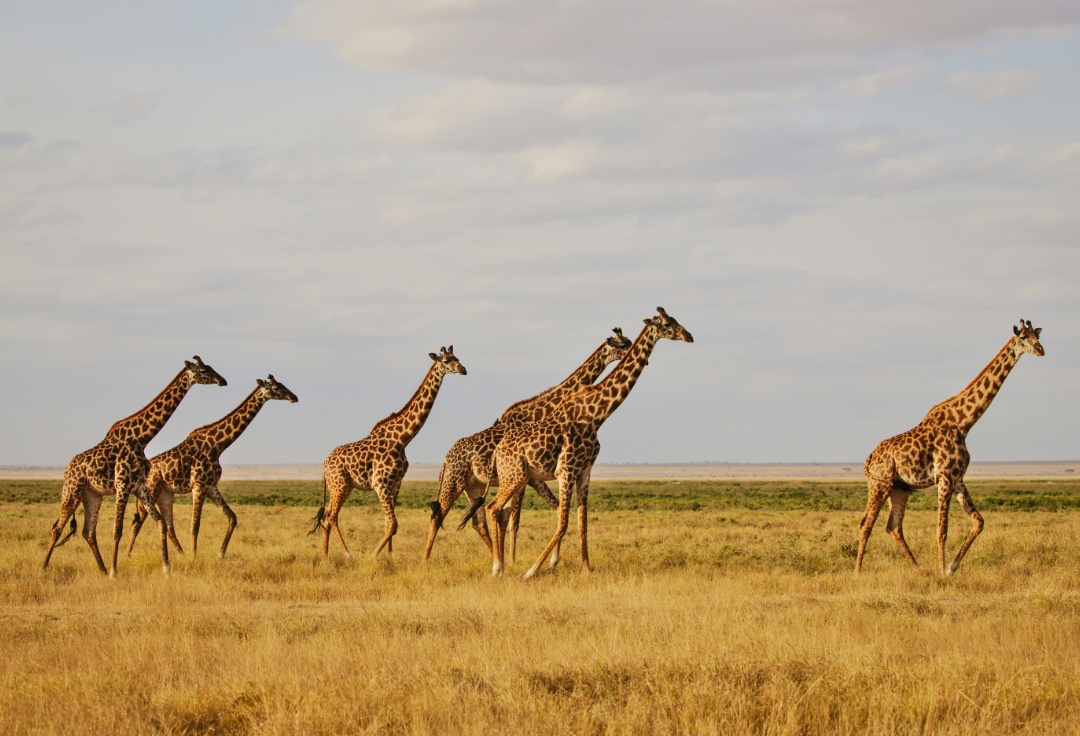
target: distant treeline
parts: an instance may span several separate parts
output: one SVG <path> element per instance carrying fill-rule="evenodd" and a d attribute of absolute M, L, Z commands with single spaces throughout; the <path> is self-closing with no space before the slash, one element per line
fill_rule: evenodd
<path fill-rule="evenodd" d="M 693 511 L 731 509 L 749 509 L 825 511 L 829 510 L 863 512 L 866 504 L 866 484 L 860 481 L 765 480 L 599 480 L 591 483 L 589 496 L 590 510 L 672 510 Z M 968 479 L 967 483 L 979 510 L 1054 511 L 1080 509 L 1080 479 L 1029 480 L 1025 479 Z M 230 505 L 292 506 L 318 507 L 322 501 L 322 482 L 309 480 L 238 480 L 221 482 L 220 490 Z M 59 503 L 61 480 L 30 480 L 0 479 L 0 503 Z M 437 494 L 437 481 L 404 481 L 398 500 L 399 508 L 426 509 Z M 932 488 L 912 494 L 908 508 L 919 510 L 937 509 L 936 491 Z M 374 493 L 355 492 L 348 499 L 348 506 L 378 506 Z M 525 508 L 540 509 L 548 507 L 530 489 L 525 496 Z M 190 504 L 190 495 L 176 497 L 177 504 Z M 464 511 L 464 502 L 458 502 L 459 510 Z"/>

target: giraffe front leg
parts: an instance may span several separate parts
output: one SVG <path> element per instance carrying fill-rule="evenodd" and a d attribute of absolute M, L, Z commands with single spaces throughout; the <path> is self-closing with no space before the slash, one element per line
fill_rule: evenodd
<path fill-rule="evenodd" d="M 126 488 L 121 487 L 117 489 L 116 497 L 113 544 L 113 551 L 111 565 L 108 572 L 109 578 L 115 578 L 120 542 L 122 535 L 124 520 L 129 492 Z"/>
<path fill-rule="evenodd" d="M 197 556 L 198 537 L 201 524 L 201 515 L 205 499 L 202 487 L 197 485 L 193 485 L 192 490 L 192 517 L 191 521 L 192 551 L 193 558 Z"/>
<path fill-rule="evenodd" d="M 504 512 L 504 507 L 523 491 L 527 482 L 527 475 L 523 464 L 511 463 L 515 467 L 509 468 L 499 467 L 498 476 L 500 480 L 499 490 L 494 499 L 487 504 L 485 510 L 487 521 L 493 535 L 492 546 L 493 559 L 491 572 L 492 576 L 498 576 L 502 574 L 504 567 L 505 533 L 508 514 Z"/>
<path fill-rule="evenodd" d="M 573 483 L 568 477 L 562 477 L 560 481 L 560 490 L 557 525 L 555 534 L 532 567 L 525 574 L 523 579 L 529 579 L 535 576 L 544 562 L 551 553 L 560 543 L 568 527 L 569 515 L 569 507 L 574 488 Z"/>
<path fill-rule="evenodd" d="M 973 504 L 969 492 L 964 483 L 960 481 L 957 485 L 957 494 L 963 510 L 969 515 L 972 521 L 972 529 L 948 570 L 949 575 L 954 574 L 960 565 L 969 548 L 984 528 L 984 520 Z"/>
<path fill-rule="evenodd" d="M 166 525 L 168 538 L 178 552 L 184 555 L 184 550 L 176 535 L 174 519 L 174 495 L 170 489 L 163 489 L 158 495 L 156 504 L 163 520 Z"/>
<path fill-rule="evenodd" d="M 582 561 L 582 568 L 585 573 L 591 572 L 589 562 L 587 529 L 588 519 L 587 502 L 591 471 L 587 469 L 578 480 L 578 523 Z M 557 559 L 557 555 L 550 568 L 554 569 Z"/>
<path fill-rule="evenodd" d="M 131 529 L 132 533 L 127 554 L 130 557 L 144 521 L 149 515 L 149 513 L 142 504 L 141 500 L 137 500 L 136 510 L 133 516 L 132 527 Z"/>
<path fill-rule="evenodd" d="M 881 481 L 869 480 L 868 485 L 868 496 L 867 507 L 860 522 L 860 537 L 855 568 L 855 575 L 860 574 L 866 547 L 869 537 L 881 509 L 891 493 L 891 484 Z"/>
<path fill-rule="evenodd" d="M 159 528 L 163 573 L 167 578 L 170 574 L 170 566 L 167 535 L 168 531 L 166 521 L 159 511 L 156 503 L 150 497 L 145 483 L 140 483 L 133 488 L 137 503 L 141 503 L 143 507 L 157 523 Z M 121 516 L 120 522 L 124 521 Z"/>
<path fill-rule="evenodd" d="M 938 546 L 939 568 L 943 576 L 948 574 L 945 561 L 945 552 L 948 529 L 948 516 L 954 488 L 951 479 L 943 477 L 938 480 L 939 493 L 938 528 Z"/>
<path fill-rule="evenodd" d="M 509 555 L 510 561 L 509 563 L 512 567 L 516 561 L 516 549 L 517 539 L 520 522 L 521 509 L 523 502 L 524 494 L 520 494 L 512 502 L 509 509 L 507 523 L 507 529 L 509 533 Z"/>
<path fill-rule="evenodd" d="M 398 528 L 395 511 L 396 503 L 396 493 L 383 481 L 373 482 L 373 487 L 377 494 L 384 514 L 385 528 L 384 536 L 373 552 L 371 556 L 376 557 L 386 547 L 388 556 L 392 553 L 392 539 Z"/>
<path fill-rule="evenodd" d="M 220 508 L 227 518 L 227 528 L 219 553 L 219 559 L 223 559 L 225 555 L 232 535 L 237 525 L 237 518 L 235 514 L 222 497 L 219 489 L 215 484 L 208 492 L 208 496 L 214 504 Z"/>

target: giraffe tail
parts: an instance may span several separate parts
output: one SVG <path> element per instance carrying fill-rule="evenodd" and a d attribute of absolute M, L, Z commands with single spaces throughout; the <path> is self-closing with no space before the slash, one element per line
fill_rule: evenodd
<path fill-rule="evenodd" d="M 441 529 L 443 524 L 444 516 L 440 505 L 437 499 L 429 503 L 432 512 L 431 519 L 435 521 L 437 529 Z M 445 461 L 439 472 L 438 486 L 440 493 L 440 498 L 443 488 L 443 480 L 446 467 Z"/>
<path fill-rule="evenodd" d="M 68 532 L 55 546 L 58 547 L 63 546 L 77 531 L 77 522 L 75 516 L 72 514 Z"/>
<path fill-rule="evenodd" d="M 435 521 L 437 529 L 441 529 L 443 523 L 444 517 L 442 513 L 440 504 L 436 500 L 429 503 L 431 510 L 431 519 Z"/>
<path fill-rule="evenodd" d="M 480 496 L 474 500 L 469 510 L 465 515 L 456 530 L 462 530 L 475 515 L 481 506 L 483 506 L 486 496 Z"/>
<path fill-rule="evenodd" d="M 308 536 L 315 534 L 321 526 L 325 513 L 327 489 L 325 478 L 323 480 L 323 490 L 322 505 L 317 511 L 315 515 L 308 523 L 312 524 L 312 529 L 308 532 Z"/>

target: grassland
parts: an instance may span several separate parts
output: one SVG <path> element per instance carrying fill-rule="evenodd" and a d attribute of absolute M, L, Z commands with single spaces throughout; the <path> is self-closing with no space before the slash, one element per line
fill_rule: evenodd
<path fill-rule="evenodd" d="M 0 731 L 7 733 L 472 733 L 498 731 L 533 733 L 1076 733 L 1080 702 L 1080 481 L 1007 481 L 970 484 L 988 525 L 954 578 L 909 569 L 878 522 L 861 578 L 852 576 L 851 546 L 865 499 L 864 487 L 855 483 L 668 481 L 595 483 L 590 498 L 591 575 L 580 574 L 573 528 L 558 571 L 526 583 L 515 575 L 490 579 L 490 559 L 472 531 L 455 532 L 453 512 L 428 565 L 420 563 L 434 483 L 412 483 L 403 488 L 393 559 L 342 559 L 339 549 L 324 563 L 306 524 L 322 493 L 316 482 L 235 482 L 222 489 L 240 518 L 227 559 L 174 557 L 172 578 L 163 579 L 150 526 L 114 581 L 101 576 L 79 537 L 56 552 L 49 572 L 39 568 L 58 493 L 57 481 L 0 482 L 0 647 Z M 341 517 L 354 552 L 375 546 L 383 523 L 370 494 L 357 494 Z M 935 556 L 933 493 L 915 495 L 905 528 L 915 554 L 930 567 Z M 525 513 L 517 572 L 522 572 L 551 533 L 553 514 L 537 507 Z M 214 550 L 225 526 L 218 511 L 207 507 L 200 536 L 205 550 Z M 958 509 L 952 525 L 952 549 L 968 527 Z M 98 538 L 111 538 L 111 507 L 105 507 Z M 188 516 L 178 512 L 182 541 Z"/>

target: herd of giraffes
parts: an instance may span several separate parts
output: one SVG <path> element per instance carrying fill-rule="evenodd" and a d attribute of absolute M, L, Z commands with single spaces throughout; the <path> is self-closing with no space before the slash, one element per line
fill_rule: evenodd
<path fill-rule="evenodd" d="M 558 564 L 561 541 L 568 528 L 571 499 L 576 492 L 582 569 L 590 571 L 587 540 L 588 494 L 592 468 L 599 454 L 598 429 L 629 395 L 660 339 L 693 343 L 693 336 L 660 306 L 631 343 L 618 327 L 578 368 L 559 384 L 507 408 L 492 426 L 457 441 L 446 454 L 440 474 L 438 499 L 432 502 L 429 534 L 422 558 L 427 561 L 447 513 L 463 493 L 471 503 L 459 529 L 470 522 L 492 555 L 492 575 L 503 573 L 508 530 L 512 563 L 525 486 L 530 486 L 558 513 L 556 531 L 524 578 L 534 577 L 549 557 L 552 571 Z M 191 550 L 196 555 L 202 507 L 207 497 L 224 512 L 229 524 L 218 557 L 224 557 L 237 520 L 218 488 L 222 472 L 220 458 L 269 400 L 298 401 L 295 394 L 269 374 L 234 410 L 216 422 L 195 429 L 180 444 L 148 460 L 144 451 L 195 384 L 226 385 L 226 380 L 196 355 L 155 399 L 138 412 L 113 424 L 100 444 L 74 457 L 65 468 L 58 518 L 53 524 L 43 567 L 47 568 L 54 550 L 78 531 L 74 513 L 81 503 L 85 512 L 83 534 L 102 573 L 114 577 L 128 498 L 133 493 L 137 503 L 128 555 L 147 517 L 158 523 L 164 573 L 170 574 L 169 542 L 183 554 L 173 523 L 173 496 L 192 493 Z M 965 443 L 968 432 L 985 411 L 1022 354 L 1044 355 L 1039 329 L 1023 319 L 990 363 L 960 393 L 933 407 L 915 428 L 880 442 L 863 465 L 868 482 L 868 504 L 862 518 L 855 572 L 860 573 L 868 537 L 885 502 L 890 510 L 886 529 L 911 564 L 918 565 L 902 534 L 903 517 L 911 491 L 938 485 L 938 562 L 943 575 L 954 573 L 984 524 L 963 481 L 970 459 Z M 350 556 L 337 517 L 352 490 L 375 491 L 385 516 L 384 535 L 372 554 L 391 553 L 397 524 L 394 506 L 409 463 L 404 450 L 425 424 L 447 373 L 468 373 L 450 347 L 428 355 L 433 362 L 418 389 L 402 409 L 377 423 L 364 439 L 334 448 L 323 463 L 323 504 L 312 521 L 311 535 L 322 530 L 322 552 L 328 557 L 331 532 L 335 532 L 346 556 Z M 946 568 L 945 548 L 950 501 L 956 494 L 973 527 L 951 564 Z M 111 566 L 106 568 L 95 537 L 100 506 L 107 493 L 116 495 Z M 545 481 L 559 481 L 558 498 Z M 485 505 L 488 488 L 499 490 Z M 597 381 L 611 363 L 618 365 Z"/>

